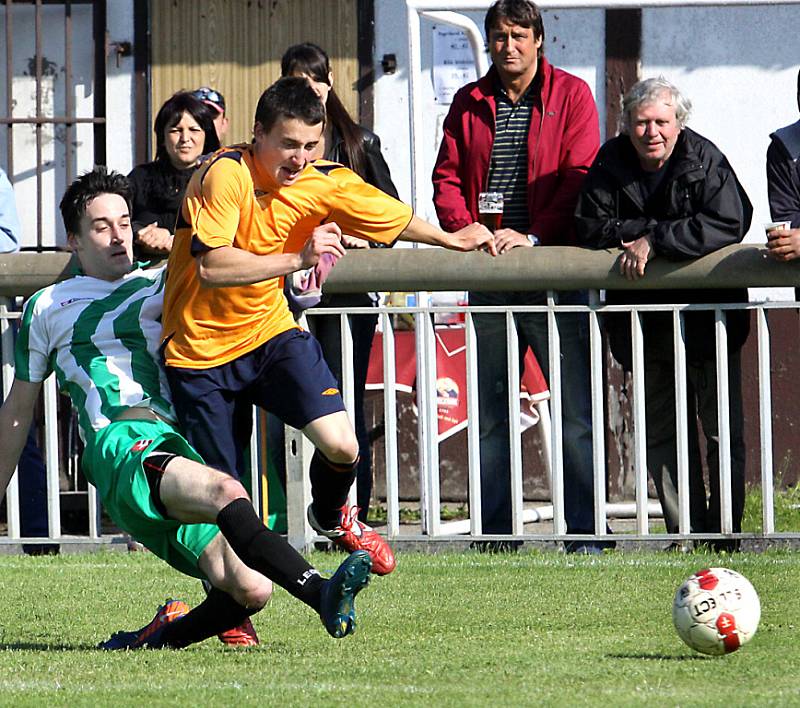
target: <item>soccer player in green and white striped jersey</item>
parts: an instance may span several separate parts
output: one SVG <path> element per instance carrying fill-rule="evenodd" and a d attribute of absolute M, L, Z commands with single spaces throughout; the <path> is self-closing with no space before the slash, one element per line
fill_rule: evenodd
<path fill-rule="evenodd" d="M 146 626 L 138 631 L 117 633 L 99 646 L 106 649 L 182 647 L 238 626 L 265 605 L 272 593 L 272 580 L 319 613 L 328 632 L 336 638 L 351 633 L 355 626 L 353 598 L 368 583 L 371 560 L 364 550 L 350 554 L 331 579 L 324 579 L 284 539 L 261 524 L 241 484 L 229 475 L 203 465 L 199 456 L 175 429 L 168 390 L 157 360 L 165 269 L 143 270 L 133 263 L 129 186 L 123 176 L 98 167 L 74 181 L 60 203 L 70 245 L 80 263 L 82 274 L 37 292 L 26 305 L 17 345 L 15 377 L 9 397 L 0 409 L 0 435 L 6 452 L 0 460 L 0 496 L 6 489 L 25 441 L 42 382 L 52 371 L 77 410 L 84 444 L 83 469 L 115 523 L 176 569 L 209 582 L 212 588 L 205 600 L 192 611 L 180 600 L 169 600 Z"/>

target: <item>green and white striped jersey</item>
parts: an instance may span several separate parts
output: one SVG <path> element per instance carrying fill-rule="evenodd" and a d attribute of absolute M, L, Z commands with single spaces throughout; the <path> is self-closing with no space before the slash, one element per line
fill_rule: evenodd
<path fill-rule="evenodd" d="M 81 435 L 85 442 L 92 432 L 106 427 L 117 414 L 130 407 L 150 407 L 169 420 L 174 421 L 167 382 L 159 364 L 158 350 L 160 343 L 165 268 L 149 270 L 137 269 L 113 282 L 86 276 L 78 276 L 42 289 L 29 299 L 24 311 L 15 352 L 15 376 L 27 382 L 41 382 L 54 370 L 61 391 L 69 396 L 78 414 Z"/>

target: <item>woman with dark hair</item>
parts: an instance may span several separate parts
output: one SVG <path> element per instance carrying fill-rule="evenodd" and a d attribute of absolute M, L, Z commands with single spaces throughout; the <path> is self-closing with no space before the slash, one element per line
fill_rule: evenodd
<path fill-rule="evenodd" d="M 333 77 L 328 56 L 319 46 L 311 43 L 293 45 L 284 54 L 281 61 L 281 76 L 296 76 L 306 78 L 325 104 L 327 115 L 326 126 L 315 157 L 340 163 L 356 172 L 367 182 L 396 198 L 398 194 L 381 151 L 380 140 L 375 134 L 354 122 L 333 89 Z M 366 521 L 372 489 L 372 473 L 369 442 L 364 416 L 364 396 L 370 352 L 378 315 L 358 315 L 350 317 L 353 345 L 355 400 L 355 428 L 359 444 L 360 460 L 357 473 L 357 499 L 360 521 Z M 309 327 L 321 345 L 325 359 L 341 386 L 342 380 L 340 321 L 338 315 L 309 317 Z M 367 307 L 376 305 L 377 298 L 373 293 L 325 295 L 319 307 Z M 367 247 L 369 243 L 345 235 L 343 242 L 346 247 Z"/>
<path fill-rule="evenodd" d="M 135 237 L 134 249 L 137 255 L 168 253 L 171 246 L 175 224 L 187 184 L 203 155 L 217 150 L 220 146 L 213 120 L 215 116 L 207 105 L 188 92 L 182 91 L 175 94 L 161 106 L 154 123 L 157 150 L 155 160 L 135 167 L 128 176 L 132 191 L 132 226 Z"/>

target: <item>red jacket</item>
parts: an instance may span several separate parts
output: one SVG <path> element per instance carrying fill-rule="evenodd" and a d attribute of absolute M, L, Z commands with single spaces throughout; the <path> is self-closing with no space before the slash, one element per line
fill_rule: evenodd
<path fill-rule="evenodd" d="M 588 85 L 582 80 L 549 64 L 545 58 L 540 57 L 538 73 L 542 78 L 540 95 L 533 107 L 528 142 L 528 206 L 531 219 L 528 232 L 539 237 L 543 245 L 575 245 L 574 212 L 583 180 L 599 148 L 599 122 L 595 103 Z M 433 174 L 434 202 L 439 220 L 444 230 L 452 232 L 478 220 L 478 194 L 485 189 L 494 137 L 496 106 L 495 101 L 496 69 L 492 67 L 484 77 L 463 87 L 457 92 L 444 124 L 444 135 Z"/>

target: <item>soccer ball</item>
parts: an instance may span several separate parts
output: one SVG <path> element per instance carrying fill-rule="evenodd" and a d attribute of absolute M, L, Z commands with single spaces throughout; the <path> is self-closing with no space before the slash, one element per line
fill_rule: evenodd
<path fill-rule="evenodd" d="M 725 568 L 710 568 L 697 571 L 678 588 L 673 603 L 673 622 L 678 634 L 687 645 L 699 652 L 712 655 L 721 655 L 735 651 L 752 638 L 756 631 L 760 618 L 760 603 L 757 593 L 749 581 L 739 573 Z"/>

